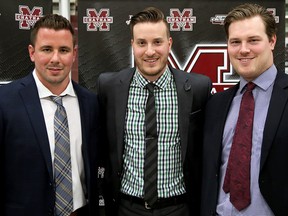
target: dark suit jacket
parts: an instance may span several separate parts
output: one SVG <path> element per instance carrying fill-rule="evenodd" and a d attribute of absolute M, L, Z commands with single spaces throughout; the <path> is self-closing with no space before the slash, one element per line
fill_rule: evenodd
<path fill-rule="evenodd" d="M 264 130 L 260 164 L 259 185 L 261 193 L 276 216 L 288 216 L 288 103 L 288 76 L 282 72 L 278 72 L 273 89 Z M 202 202 L 202 215 L 205 216 L 215 215 L 218 196 L 219 184 L 219 172 L 221 163 L 222 143 L 222 139 L 226 118 L 232 101 L 240 85 L 238 84 L 225 91 L 215 94 L 207 104 L 206 117 L 204 131 L 203 179 Z"/>
<path fill-rule="evenodd" d="M 178 70 L 170 68 L 175 79 L 176 84 L 179 110 L 179 123 L 181 143 L 182 159 L 186 187 L 189 198 L 190 206 L 196 213 L 200 206 L 199 202 L 200 198 L 200 170 L 201 156 L 200 151 L 202 147 L 202 112 L 210 95 L 211 89 L 211 82 L 209 78 L 200 74 L 188 73 Z M 120 187 L 120 180 L 122 172 L 124 140 L 124 135 L 125 119 L 128 97 L 129 86 L 136 68 L 129 68 L 116 73 L 104 73 L 99 76 L 98 83 L 98 91 L 100 106 L 102 108 L 104 120 L 102 121 L 106 124 L 107 136 L 107 143 L 104 143 L 105 151 L 109 155 L 105 155 L 105 159 L 107 159 L 105 176 L 107 180 L 105 197 L 106 210 L 108 210 L 107 215 L 116 216 L 116 209 L 114 205 L 117 204 Z"/>
<path fill-rule="evenodd" d="M 3 186 L 0 192 L 2 199 L 0 207 L 3 216 L 43 216 L 54 215 L 54 203 L 55 201 L 52 164 L 51 155 L 47 133 L 43 114 L 35 82 L 31 74 L 24 78 L 0 87 L 0 160 Z M 98 102 L 96 96 L 73 82 L 74 90 L 78 96 L 82 128 L 82 150 L 88 195 L 89 202 L 92 204 L 90 210 L 95 214 L 97 206 L 98 198 L 96 194 L 96 178 L 97 174 L 96 155 L 97 122 L 98 110 Z"/>

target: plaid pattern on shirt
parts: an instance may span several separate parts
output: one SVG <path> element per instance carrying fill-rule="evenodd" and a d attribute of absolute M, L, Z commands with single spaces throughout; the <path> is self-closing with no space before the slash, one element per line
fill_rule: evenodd
<path fill-rule="evenodd" d="M 154 91 L 157 116 L 158 146 L 158 180 L 157 185 L 159 198 L 165 198 L 175 196 L 185 193 L 185 189 L 183 175 L 183 171 L 181 159 L 181 150 L 179 130 L 178 119 L 178 105 L 176 87 L 173 76 L 167 66 L 166 72 L 154 83 L 156 86 Z M 121 184 L 121 192 L 138 197 L 143 197 L 144 193 L 144 168 L 145 146 L 145 129 L 144 125 L 145 117 L 145 108 L 148 95 L 148 91 L 145 87 L 148 82 L 136 69 L 135 74 L 131 83 L 129 93 L 126 114 L 126 119 L 124 141 L 124 153 L 123 174 Z"/>

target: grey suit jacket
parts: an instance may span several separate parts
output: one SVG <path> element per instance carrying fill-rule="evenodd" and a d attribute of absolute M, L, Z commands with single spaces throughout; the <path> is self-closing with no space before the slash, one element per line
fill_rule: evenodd
<path fill-rule="evenodd" d="M 265 124 L 263 138 L 260 163 L 259 186 L 263 196 L 275 215 L 288 215 L 288 127 L 288 76 L 283 72 L 278 71 L 273 90 Z M 219 172 L 221 163 L 222 143 L 222 138 L 226 119 L 232 101 L 240 85 L 238 84 L 225 91 L 215 94 L 207 104 L 207 109 L 205 113 L 206 117 L 204 130 L 203 169 L 202 206 L 201 215 L 205 216 L 216 215 L 216 208 L 218 196 L 219 178 Z"/>
<path fill-rule="evenodd" d="M 54 189 L 54 185 L 51 155 L 47 133 L 43 114 L 36 85 L 31 73 L 28 76 L 0 87 L 0 163 L 3 179 L 3 186 L 1 190 L 1 194 L 4 200 L 0 205 L 3 215 L 8 216 L 44 216 L 53 215 L 55 198 Z M 90 206 L 91 214 L 95 215 L 96 213 L 98 199 L 96 182 L 97 170 L 96 156 L 97 152 L 98 123 L 97 119 L 99 114 L 97 96 L 73 82 L 73 86 L 78 97 L 82 129 L 82 152 L 84 161 L 85 177 L 87 189 L 87 198 L 92 205 Z"/>
<path fill-rule="evenodd" d="M 200 171 L 202 140 L 202 128 L 203 110 L 210 95 L 211 89 L 211 82 L 209 78 L 203 75 L 194 73 L 190 73 L 170 68 L 175 80 L 177 91 L 179 111 L 179 122 L 181 145 L 182 160 L 186 187 L 189 198 L 190 205 L 194 212 L 198 212 L 200 196 Z M 106 127 L 107 133 L 107 142 L 104 143 L 103 148 L 107 154 L 104 154 L 106 170 L 105 176 L 107 180 L 105 196 L 105 204 L 109 215 L 117 215 L 109 211 L 117 209 L 112 206 L 117 204 L 120 187 L 120 180 L 122 172 L 124 140 L 124 131 L 126 110 L 130 83 L 135 72 L 135 68 L 129 69 L 125 69 L 119 72 L 104 73 L 99 76 L 98 83 L 98 91 L 99 99 L 103 121 Z"/>

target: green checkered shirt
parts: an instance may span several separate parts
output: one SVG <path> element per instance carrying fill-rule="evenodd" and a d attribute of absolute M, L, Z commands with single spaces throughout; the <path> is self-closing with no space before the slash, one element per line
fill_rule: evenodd
<path fill-rule="evenodd" d="M 157 116 L 158 146 L 158 171 L 157 175 L 158 179 L 157 185 L 159 198 L 167 198 L 185 193 L 182 164 L 181 159 L 181 150 L 179 130 L 178 119 L 178 105 L 176 87 L 173 76 L 167 66 L 166 72 L 154 83 L 156 86 L 154 91 Z M 126 116 L 124 140 L 125 145 L 123 158 L 124 156 L 123 172 L 121 184 L 121 192 L 138 197 L 144 197 L 144 167 L 145 145 L 145 131 L 144 127 L 146 102 L 148 97 L 148 91 L 145 87 L 148 82 L 136 69 L 136 71 L 130 86 Z"/>

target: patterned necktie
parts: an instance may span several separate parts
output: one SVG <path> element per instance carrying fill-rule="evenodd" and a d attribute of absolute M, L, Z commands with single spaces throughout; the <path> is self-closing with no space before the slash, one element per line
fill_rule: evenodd
<path fill-rule="evenodd" d="M 148 82 L 147 87 L 149 94 L 146 105 L 145 116 L 146 138 L 145 136 L 146 146 L 146 152 L 144 166 L 144 196 L 145 204 L 151 207 L 157 200 L 157 154 L 158 149 L 157 144 L 158 139 L 157 134 L 157 129 L 156 112 L 155 107 L 154 88 L 154 84 Z"/>
<path fill-rule="evenodd" d="M 62 104 L 62 97 L 58 96 L 51 96 L 51 99 L 56 103 L 57 107 L 54 118 L 55 147 L 54 156 L 54 175 L 56 196 L 55 205 L 55 216 L 69 216 L 73 210 L 73 197 L 72 188 L 71 165 L 70 148 L 69 133 L 68 122 L 66 112 L 64 107 Z"/>
<path fill-rule="evenodd" d="M 245 91 L 242 97 L 239 114 L 232 145 L 230 152 L 226 173 L 224 181 L 223 188 L 224 192 L 226 193 L 230 192 L 230 200 L 234 207 L 240 211 L 250 205 L 251 200 L 250 193 L 250 165 L 251 159 L 252 137 L 253 124 L 254 112 L 254 100 L 253 96 L 252 91 L 255 87 L 255 83 L 249 82 Z"/>

